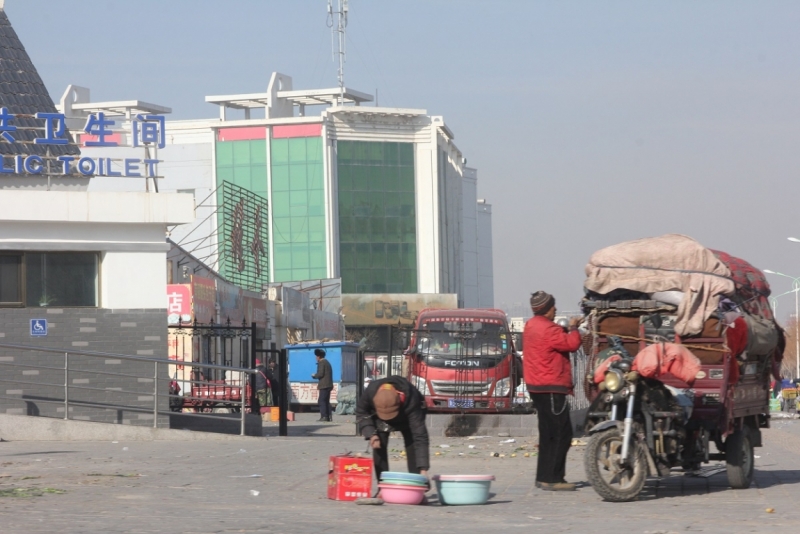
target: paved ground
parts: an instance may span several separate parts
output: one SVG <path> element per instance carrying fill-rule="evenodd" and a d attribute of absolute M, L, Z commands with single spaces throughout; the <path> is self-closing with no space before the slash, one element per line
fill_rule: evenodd
<path fill-rule="evenodd" d="M 518 439 L 512 444 L 500 444 L 505 438 L 494 436 L 476 439 L 452 438 L 434 439 L 433 473 L 491 473 L 497 477 L 489 505 L 472 507 L 444 507 L 437 504 L 433 494 L 431 506 L 359 506 L 325 499 L 327 458 L 330 454 L 364 450 L 365 442 L 351 435 L 351 425 L 322 425 L 303 420 L 290 426 L 293 437 L 244 438 L 225 442 L 74 442 L 64 443 L 0 442 L 0 526 L 3 533 L 60 532 L 191 532 L 195 533 L 274 532 L 500 532 L 525 528 L 543 532 L 616 532 L 633 533 L 710 532 L 774 532 L 780 527 L 795 530 L 800 521 L 800 510 L 796 505 L 800 490 L 800 420 L 778 421 L 765 434 L 765 447 L 758 450 L 756 483 L 750 490 L 730 491 L 724 473 L 705 478 L 674 477 L 649 483 L 639 502 L 621 504 L 603 503 L 588 485 L 573 493 L 547 493 L 533 488 L 536 457 L 524 457 L 524 452 L 534 450 L 535 439 Z M 568 479 L 584 480 L 580 445 L 570 453 Z M 398 441 L 392 439 L 393 468 L 404 468 Z M 504 458 L 489 457 L 491 452 L 504 453 Z"/>

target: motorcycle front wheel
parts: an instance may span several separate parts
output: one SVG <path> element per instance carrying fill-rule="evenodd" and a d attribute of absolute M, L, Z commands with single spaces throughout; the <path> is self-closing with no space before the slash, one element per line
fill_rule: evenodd
<path fill-rule="evenodd" d="M 647 475 L 647 466 L 645 452 L 638 443 L 632 444 L 632 449 L 629 453 L 630 465 L 621 467 L 620 462 L 623 442 L 621 433 L 616 427 L 591 435 L 585 454 L 585 466 L 587 478 L 596 492 L 606 501 L 615 502 L 627 502 L 636 499 L 644 487 Z"/>

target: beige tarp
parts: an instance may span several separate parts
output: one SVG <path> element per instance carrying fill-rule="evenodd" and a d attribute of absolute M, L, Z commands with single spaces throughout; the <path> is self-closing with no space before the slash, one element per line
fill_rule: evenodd
<path fill-rule="evenodd" d="M 680 335 L 693 335 L 701 332 L 704 322 L 717 308 L 720 295 L 733 295 L 734 283 L 730 278 L 731 272 L 713 253 L 691 238 L 676 234 L 669 234 L 659 237 L 642 239 L 619 244 L 599 250 L 592 255 L 585 269 L 587 278 L 585 284 L 586 289 L 602 294 L 618 289 L 625 289 L 647 293 L 677 290 L 685 292 L 678 309 L 675 331 Z"/>

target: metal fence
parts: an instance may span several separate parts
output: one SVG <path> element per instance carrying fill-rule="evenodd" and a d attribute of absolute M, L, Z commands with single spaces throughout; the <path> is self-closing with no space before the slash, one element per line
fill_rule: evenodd
<path fill-rule="evenodd" d="M 0 343 L 0 349 L 5 354 L 22 354 L 24 363 L 18 363 L 10 358 L 0 358 L 0 382 L 29 389 L 6 390 L 0 399 L 34 405 L 57 405 L 57 412 L 63 411 L 63 419 L 71 420 L 70 411 L 77 407 L 109 411 L 152 415 L 153 428 L 158 428 L 160 419 L 168 424 L 167 416 L 174 414 L 178 403 L 214 401 L 213 396 L 219 394 L 220 389 L 206 388 L 208 381 L 189 379 L 184 382 L 191 384 L 191 392 L 199 395 L 182 395 L 175 390 L 170 367 L 176 365 L 176 361 L 113 353 L 45 348 L 25 345 Z M 248 399 L 247 386 L 255 372 L 251 369 L 198 362 L 184 361 L 179 364 L 190 368 L 192 376 L 207 376 L 217 373 L 230 378 L 224 386 L 225 402 L 229 412 L 240 413 L 240 434 L 244 436 Z M 183 412 L 183 416 L 230 421 L 230 417 L 212 411 Z M 125 372 L 102 370 L 109 361 L 136 364 L 133 371 Z M 115 380 L 124 387 L 102 387 L 87 385 L 93 383 L 102 384 L 104 380 Z M 282 421 L 286 411 L 285 404 L 282 408 Z M 37 409 L 35 415 L 44 415 Z"/>

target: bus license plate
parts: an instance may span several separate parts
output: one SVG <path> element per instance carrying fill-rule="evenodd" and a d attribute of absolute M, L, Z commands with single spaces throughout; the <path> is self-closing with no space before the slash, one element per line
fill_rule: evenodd
<path fill-rule="evenodd" d="M 474 399 L 466 399 L 452 398 L 448 400 L 448 408 L 474 408 Z"/>

